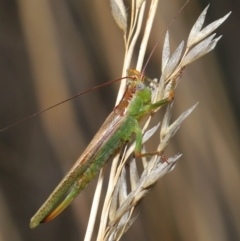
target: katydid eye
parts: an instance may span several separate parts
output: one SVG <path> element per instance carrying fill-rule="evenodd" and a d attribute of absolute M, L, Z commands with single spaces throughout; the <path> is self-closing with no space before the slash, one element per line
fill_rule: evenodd
<path fill-rule="evenodd" d="M 145 86 L 143 83 L 139 83 L 138 85 L 137 83 L 136 89 L 142 91 L 140 90 L 144 90 Z"/>

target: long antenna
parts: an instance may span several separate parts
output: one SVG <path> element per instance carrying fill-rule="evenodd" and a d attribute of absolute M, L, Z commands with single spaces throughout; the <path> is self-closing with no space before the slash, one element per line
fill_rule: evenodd
<path fill-rule="evenodd" d="M 191 0 L 187 0 L 184 4 L 179 10 L 177 13 L 168 25 L 158 41 L 156 43 L 154 46 L 154 47 L 151 52 L 146 62 L 142 71 L 143 75 L 144 73 L 146 68 L 154 52 L 158 45 L 162 40 L 163 36 L 167 33 L 167 31 L 169 28 L 178 17 L 179 15 L 185 7 L 189 2 Z"/>
<path fill-rule="evenodd" d="M 92 88 L 85 91 L 77 94 L 69 98 L 62 101 L 47 108 L 29 116 L 14 123 L 2 129 L 0 129 L 0 132 L 6 131 L 7 130 L 29 119 L 31 119 L 38 115 L 39 115 L 53 108 L 58 106 L 75 98 L 82 95 L 87 93 L 93 90 L 95 90 L 99 88 L 110 84 L 118 81 L 124 79 L 129 78 L 127 77 L 123 77 L 121 78 L 109 81 L 100 85 L 93 87 Z"/>

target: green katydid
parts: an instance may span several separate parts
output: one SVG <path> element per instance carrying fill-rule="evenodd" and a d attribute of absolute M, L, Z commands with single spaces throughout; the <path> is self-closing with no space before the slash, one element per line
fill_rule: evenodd
<path fill-rule="evenodd" d="M 71 202 L 86 186 L 98 173 L 103 166 L 110 158 L 123 144 L 131 139 L 132 134 L 136 134 L 136 141 L 135 154 L 137 157 L 160 154 L 156 152 L 141 154 L 142 144 L 142 131 L 139 125 L 140 119 L 163 105 L 172 101 L 173 97 L 173 90 L 169 91 L 169 96 L 155 103 L 151 103 L 151 97 L 152 91 L 144 84 L 145 76 L 136 70 L 130 69 L 128 72 L 128 84 L 125 93 L 120 102 L 109 115 L 86 149 L 60 183 L 45 202 L 31 219 L 30 226 L 31 228 L 35 228 L 40 223 L 50 221 L 63 211 Z M 58 202 L 70 188 L 70 192 L 64 200 L 57 206 Z"/>

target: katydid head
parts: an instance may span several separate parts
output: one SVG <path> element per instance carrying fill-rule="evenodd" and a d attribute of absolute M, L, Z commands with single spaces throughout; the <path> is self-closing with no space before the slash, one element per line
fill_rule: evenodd
<path fill-rule="evenodd" d="M 146 85 L 145 85 L 144 81 L 152 82 L 156 84 L 158 84 L 157 83 L 150 79 L 145 77 L 142 73 L 134 69 L 129 69 L 128 72 L 128 82 L 126 90 L 118 106 L 115 107 L 114 112 L 117 114 L 122 115 L 122 116 L 126 114 L 129 115 L 137 115 L 141 113 L 142 107 L 151 102 L 151 98 L 152 92 L 150 88 Z"/>
<path fill-rule="evenodd" d="M 138 80 L 135 84 L 135 88 L 134 86 L 135 92 L 135 98 L 140 98 L 142 103 L 145 104 L 149 103 L 151 100 L 151 90 L 142 82 L 140 81 L 142 80 Z"/>

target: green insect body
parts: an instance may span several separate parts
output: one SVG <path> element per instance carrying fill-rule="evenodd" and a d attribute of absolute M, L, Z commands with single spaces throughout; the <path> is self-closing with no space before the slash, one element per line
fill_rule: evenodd
<path fill-rule="evenodd" d="M 133 133 L 136 135 L 136 139 L 135 156 L 142 156 L 141 152 L 142 144 L 142 131 L 139 125 L 139 120 L 144 116 L 148 114 L 155 109 L 171 101 L 172 97 L 164 99 L 155 103 L 151 103 L 151 90 L 144 85 L 144 76 L 136 70 L 129 70 L 130 76 L 128 85 L 124 95 L 118 106 L 117 105 L 107 118 L 86 149 L 60 183 L 39 210 L 32 218 L 29 227 L 34 228 L 39 225 L 39 223 L 50 221 L 65 209 L 71 202 L 87 185 L 98 173 L 103 166 L 124 143 L 130 140 Z M 70 192 L 66 198 L 57 206 L 59 202 L 70 188 L 71 188 Z"/>

